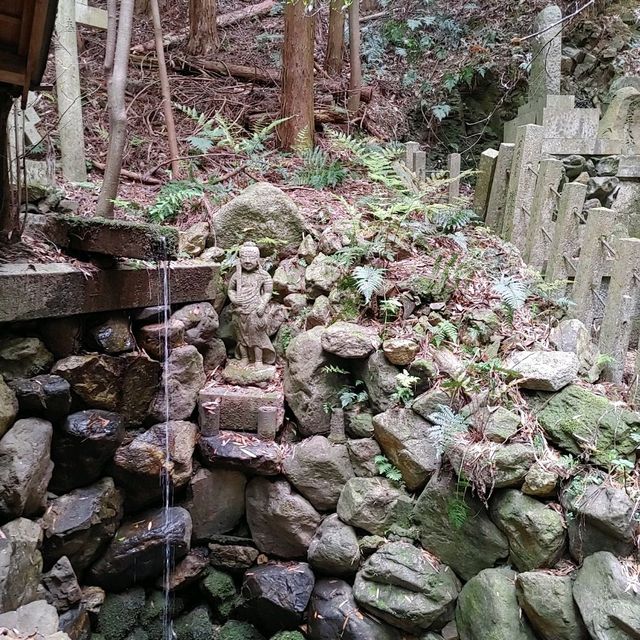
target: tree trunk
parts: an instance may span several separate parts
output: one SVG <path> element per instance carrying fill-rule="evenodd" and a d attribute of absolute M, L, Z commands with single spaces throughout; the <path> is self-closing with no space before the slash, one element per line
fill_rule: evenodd
<path fill-rule="evenodd" d="M 13 206 L 11 195 L 11 186 L 9 176 L 9 160 L 8 156 L 9 148 L 7 132 L 8 130 L 7 124 L 8 118 L 13 102 L 13 98 L 8 91 L 0 90 L 0 243 L 15 240 L 15 235 L 19 227 L 19 222 L 17 214 L 17 207 Z"/>
<path fill-rule="evenodd" d="M 335 75 L 339 74 L 342 68 L 344 45 L 345 5 L 345 0 L 331 0 L 329 18 L 329 25 L 326 54 L 324 67 L 329 75 Z"/>
<path fill-rule="evenodd" d="M 189 0 L 189 16 L 190 30 L 188 46 L 188 50 L 190 54 L 198 56 L 206 56 L 216 52 L 219 46 L 219 41 L 217 29 L 217 0 Z"/>
<path fill-rule="evenodd" d="M 285 4 L 285 26 L 283 47 L 281 117 L 288 119 L 277 128 L 281 146 L 285 150 L 295 148 L 312 148 L 314 143 L 314 21 L 313 7 L 305 8 L 305 0 L 293 0 Z"/>
<path fill-rule="evenodd" d="M 350 57 L 350 71 L 349 94 L 347 105 L 348 110 L 353 113 L 357 112 L 360 106 L 360 97 L 362 82 L 362 78 L 360 52 L 360 39 L 359 0 L 352 0 L 349 10 L 349 35 Z"/>
<path fill-rule="evenodd" d="M 110 111 L 110 126 L 108 151 L 104 178 L 96 207 L 96 216 L 112 218 L 114 214 L 114 201 L 117 196 L 126 138 L 127 121 L 125 97 L 128 70 L 129 54 L 135 0 L 121 0 L 120 13 L 114 58 L 113 71 L 108 81 L 108 99 Z"/>

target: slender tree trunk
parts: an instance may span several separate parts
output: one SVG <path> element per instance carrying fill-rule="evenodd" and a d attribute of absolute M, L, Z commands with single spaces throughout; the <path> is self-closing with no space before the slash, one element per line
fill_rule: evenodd
<path fill-rule="evenodd" d="M 179 153 L 171 100 L 170 89 L 164 53 L 162 29 L 158 0 L 151 0 L 151 5 L 159 73 L 163 103 L 163 108 L 167 130 L 173 179 L 179 178 L 181 173 L 178 159 Z"/>
<path fill-rule="evenodd" d="M 219 39 L 217 29 L 217 0 L 189 0 L 189 15 L 190 29 L 188 46 L 188 50 L 190 54 L 198 56 L 206 56 L 216 52 L 219 46 Z"/>
<path fill-rule="evenodd" d="M 283 49 L 281 117 L 290 118 L 279 126 L 278 133 L 282 149 L 303 148 L 312 148 L 314 143 L 314 21 L 313 7 L 305 8 L 305 0 L 293 0 L 285 4 L 285 28 Z"/>
<path fill-rule="evenodd" d="M 324 67 L 329 75 L 335 75 L 339 74 L 342 68 L 344 47 L 345 0 L 331 0 L 329 18 L 329 25 L 326 54 Z"/>
<path fill-rule="evenodd" d="M 104 70 L 107 77 L 112 73 L 113 67 L 117 34 L 117 0 L 107 0 L 107 30 L 104 65 Z"/>
<path fill-rule="evenodd" d="M 96 216 L 112 218 L 114 206 L 113 202 L 117 196 L 126 138 L 127 122 L 125 94 L 127 80 L 130 44 L 135 0 L 121 0 L 120 13 L 112 73 L 108 81 L 108 99 L 110 111 L 110 130 L 108 152 L 104 177 L 96 208 Z"/>
<path fill-rule="evenodd" d="M 17 207 L 12 207 L 11 188 L 9 176 L 9 160 L 8 156 L 9 148 L 7 132 L 8 130 L 7 123 L 13 101 L 13 97 L 6 91 L 0 89 L 0 243 L 15 240 L 15 235 L 19 227 L 19 222 L 17 212 Z"/>
<path fill-rule="evenodd" d="M 348 110 L 353 113 L 357 112 L 360 106 L 360 99 L 362 83 L 362 77 L 360 53 L 360 30 L 359 7 L 359 0 L 352 0 L 349 10 L 349 35 L 350 57 L 350 71 L 349 94 L 347 105 Z"/>

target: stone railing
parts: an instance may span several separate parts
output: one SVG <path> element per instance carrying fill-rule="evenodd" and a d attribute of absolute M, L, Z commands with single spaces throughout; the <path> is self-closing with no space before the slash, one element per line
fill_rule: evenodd
<path fill-rule="evenodd" d="M 421 150 L 419 142 L 407 142 L 405 145 L 405 156 L 404 163 L 408 169 L 412 171 L 419 180 L 424 180 L 427 176 L 442 173 L 440 170 L 431 170 L 427 169 L 427 151 Z M 446 174 L 449 180 L 448 189 L 448 199 L 451 204 L 460 194 L 461 155 L 457 153 L 453 153 L 448 155 L 447 169 Z"/>

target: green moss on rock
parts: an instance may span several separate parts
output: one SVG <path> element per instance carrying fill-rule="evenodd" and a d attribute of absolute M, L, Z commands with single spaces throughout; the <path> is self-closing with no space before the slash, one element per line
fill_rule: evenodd
<path fill-rule="evenodd" d="M 234 581 L 230 575 L 212 568 L 201 583 L 202 588 L 214 611 L 217 616 L 222 619 L 227 619 L 237 602 L 238 595 Z"/>
<path fill-rule="evenodd" d="M 231 620 L 224 625 L 220 630 L 218 640 L 265 640 L 264 636 L 257 631 L 251 624 L 239 621 Z"/>
<path fill-rule="evenodd" d="M 105 601 L 99 613 L 97 631 L 104 636 L 105 640 L 124 640 L 137 624 L 145 605 L 145 591 L 141 588 L 134 588 L 118 594 L 109 594 Z"/>
<path fill-rule="evenodd" d="M 300 632 L 296 631 L 284 631 L 272 636 L 271 640 L 305 640 L 304 636 Z"/>
<path fill-rule="evenodd" d="M 174 625 L 174 629 L 176 640 L 211 640 L 217 637 L 216 630 L 209 617 L 209 614 L 206 606 L 200 606 L 175 621 Z"/>

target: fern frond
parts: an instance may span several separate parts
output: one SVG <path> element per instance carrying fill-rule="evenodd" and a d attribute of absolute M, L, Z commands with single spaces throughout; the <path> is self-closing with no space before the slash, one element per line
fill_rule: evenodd
<path fill-rule="evenodd" d="M 374 295 L 382 292 L 384 281 L 385 270 L 367 265 L 365 266 L 358 266 L 354 268 L 352 274 L 354 278 L 358 292 L 362 294 L 367 304 L 369 303 Z"/>
<path fill-rule="evenodd" d="M 458 340 L 458 331 L 456 326 L 448 320 L 444 320 L 432 329 L 432 341 L 434 345 L 439 348 L 445 341 L 456 343 Z"/>
<path fill-rule="evenodd" d="M 524 282 L 516 279 L 512 276 L 503 276 L 499 281 L 494 284 L 493 291 L 500 296 L 503 303 L 512 311 L 514 311 L 523 307 L 530 293 L 528 285 Z"/>
<path fill-rule="evenodd" d="M 151 205 L 147 211 L 148 217 L 154 222 L 162 222 L 177 216 L 181 209 L 184 203 L 194 198 L 198 198 L 202 196 L 204 192 L 204 186 L 200 183 L 193 181 L 182 180 L 178 181 L 172 181 L 164 185 L 161 189 L 153 205 Z"/>

